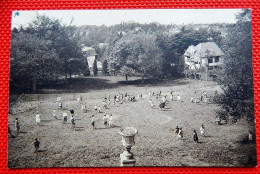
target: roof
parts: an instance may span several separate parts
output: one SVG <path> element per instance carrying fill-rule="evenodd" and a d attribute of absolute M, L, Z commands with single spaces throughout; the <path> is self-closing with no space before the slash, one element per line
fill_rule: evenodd
<path fill-rule="evenodd" d="M 94 48 L 85 46 L 82 48 L 82 51 L 86 53 L 88 57 L 89 56 L 97 55 L 97 54 Z"/>
<path fill-rule="evenodd" d="M 185 51 L 184 55 L 187 56 L 192 56 L 193 55 L 195 51 L 195 48 L 192 44 L 191 47 L 190 45 L 186 51 Z"/>
<path fill-rule="evenodd" d="M 198 55 L 198 56 L 202 58 L 207 57 L 223 56 L 224 54 L 222 50 L 217 46 L 215 42 L 204 42 L 206 43 L 201 43 L 199 44 L 195 47 L 196 51 L 194 56 Z"/>
<path fill-rule="evenodd" d="M 190 56 L 193 62 L 194 61 L 198 61 L 202 58 L 213 57 L 219 56 L 223 56 L 224 54 L 224 52 L 219 48 L 215 42 L 204 42 L 199 44 L 194 47 L 193 45 L 189 46 L 187 50 L 185 51 L 184 56 Z"/>

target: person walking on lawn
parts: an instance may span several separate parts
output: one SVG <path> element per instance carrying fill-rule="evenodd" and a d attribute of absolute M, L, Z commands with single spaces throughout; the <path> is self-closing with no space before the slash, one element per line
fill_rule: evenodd
<path fill-rule="evenodd" d="M 193 137 L 194 142 L 198 143 L 198 138 L 196 130 L 194 130 Z"/>
<path fill-rule="evenodd" d="M 92 115 L 91 124 L 93 128 L 93 130 L 96 129 L 95 124 L 95 117 L 96 116 Z"/>

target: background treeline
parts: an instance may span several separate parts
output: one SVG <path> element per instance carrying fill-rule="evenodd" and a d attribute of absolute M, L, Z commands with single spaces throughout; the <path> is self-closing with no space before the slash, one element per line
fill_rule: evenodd
<path fill-rule="evenodd" d="M 12 31 L 11 54 L 11 74 L 10 85 L 11 91 L 23 90 L 36 91 L 38 85 L 61 81 L 65 80 L 75 74 L 89 75 L 89 68 L 87 63 L 86 56 L 82 51 L 83 46 L 94 47 L 98 55 L 98 60 L 102 61 L 103 67 L 103 74 L 108 75 L 114 75 L 118 74 L 139 76 L 152 78 L 173 77 L 177 78 L 182 76 L 184 65 L 182 56 L 189 45 L 193 45 L 210 40 L 220 44 L 222 40 L 221 32 L 210 28 L 211 25 L 198 26 L 192 25 L 183 26 L 171 25 L 162 25 L 158 23 L 142 24 L 131 22 L 118 24 L 111 26 L 86 26 L 76 27 L 72 25 L 63 25 L 61 21 L 44 16 L 37 16 L 37 18 L 26 27 L 14 28 Z M 216 24 L 212 27 L 219 27 L 224 31 L 231 25 L 223 24 Z"/>
<path fill-rule="evenodd" d="M 173 77 L 177 78 L 183 76 L 184 65 L 184 61 L 182 56 L 189 45 L 196 45 L 202 42 L 212 41 L 220 45 L 226 33 L 228 28 L 234 26 L 231 24 L 211 24 L 207 25 L 201 24 L 180 26 L 178 25 L 162 25 L 158 23 L 142 24 L 131 22 L 123 22 L 123 23 L 111 26 L 82 26 L 77 28 L 77 35 L 79 35 L 81 44 L 95 48 L 99 57 L 98 59 L 102 61 L 105 68 L 103 68 L 103 73 L 113 75 L 119 74 L 124 75 L 132 75 L 152 78 Z M 100 46 L 101 43 L 105 43 L 105 45 Z"/>

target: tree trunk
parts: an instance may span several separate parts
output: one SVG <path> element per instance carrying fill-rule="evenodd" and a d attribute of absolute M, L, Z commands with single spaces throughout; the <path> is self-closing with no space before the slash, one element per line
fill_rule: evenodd
<path fill-rule="evenodd" d="M 33 87 L 32 85 L 33 91 L 33 93 L 35 93 L 37 89 L 36 84 L 36 79 L 37 78 L 33 77 L 33 85 L 32 83 Z"/>
<path fill-rule="evenodd" d="M 208 80 L 208 65 L 206 65 L 206 83 Z"/>
<path fill-rule="evenodd" d="M 125 79 L 127 80 L 125 80 L 127 83 L 128 79 L 128 74 L 125 74 Z"/>
<path fill-rule="evenodd" d="M 145 70 L 143 70 L 142 83 L 143 85 L 144 82 Z"/>

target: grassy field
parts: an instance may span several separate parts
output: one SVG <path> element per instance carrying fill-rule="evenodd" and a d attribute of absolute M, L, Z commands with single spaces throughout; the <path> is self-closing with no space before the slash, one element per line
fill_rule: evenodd
<path fill-rule="evenodd" d="M 256 162 L 255 143 L 242 143 L 246 137 L 249 129 L 254 131 L 254 125 L 249 125 L 242 119 L 234 124 L 228 124 L 218 125 L 214 124 L 216 112 L 220 107 L 215 104 L 209 104 L 205 103 L 197 104 L 190 102 L 190 97 L 198 99 L 202 92 L 205 91 L 213 96 L 215 91 L 221 89 L 215 83 L 209 82 L 182 80 L 146 81 L 147 83 L 143 85 L 135 78 L 129 78 L 130 82 L 126 84 L 123 83 L 125 77 L 114 77 L 93 77 L 77 79 L 73 80 L 70 86 L 65 89 L 63 87 L 43 89 L 41 94 L 28 94 L 19 102 L 11 105 L 14 114 L 9 114 L 9 126 L 14 130 L 14 120 L 18 116 L 21 126 L 21 132 L 17 137 L 8 139 L 8 167 L 13 168 L 58 167 L 90 167 L 119 166 L 120 154 L 125 150 L 121 143 L 121 137 L 118 133 L 119 127 L 133 126 L 138 129 L 138 133 L 135 138 L 136 143 L 132 150 L 137 161 L 135 166 L 253 166 Z M 143 99 L 137 98 L 137 102 L 125 102 L 122 104 L 111 105 L 108 109 L 103 109 L 103 113 L 96 113 L 94 109 L 95 105 L 102 105 L 102 101 L 105 95 L 109 93 L 111 97 L 120 92 L 136 95 L 143 93 Z M 76 121 L 76 130 L 72 131 L 70 123 L 66 124 L 62 124 L 62 112 L 69 112 L 65 110 L 60 112 L 57 120 L 52 117 L 52 109 L 59 107 L 56 102 L 57 92 L 62 97 L 64 109 L 74 108 Z M 170 91 L 172 90 L 176 101 L 178 93 L 181 97 L 183 102 L 171 101 L 166 105 L 166 109 L 161 111 L 158 106 L 161 99 L 152 98 L 156 105 L 152 110 L 149 104 L 149 89 L 157 92 L 161 90 L 163 95 L 167 95 L 169 100 Z M 102 118 L 105 113 L 113 113 L 115 128 L 104 129 Z M 88 113 L 82 113 L 80 109 L 80 104 L 75 100 L 80 94 L 87 103 Z M 183 140 L 179 141 L 174 133 L 176 125 L 183 128 L 184 134 Z M 41 152 L 34 153 L 34 148 L 32 144 L 36 136 L 41 142 L 40 148 Z M 42 125 L 35 125 L 35 114 L 37 109 L 41 115 Z M 207 136 L 202 138 L 199 134 L 199 129 L 201 124 L 205 125 L 206 132 Z M 199 143 L 192 142 L 193 129 L 197 130 L 199 137 Z M 96 116 L 96 125 L 97 129 L 93 131 L 90 121 L 93 114 Z M 16 96 L 10 96 L 11 99 Z"/>

